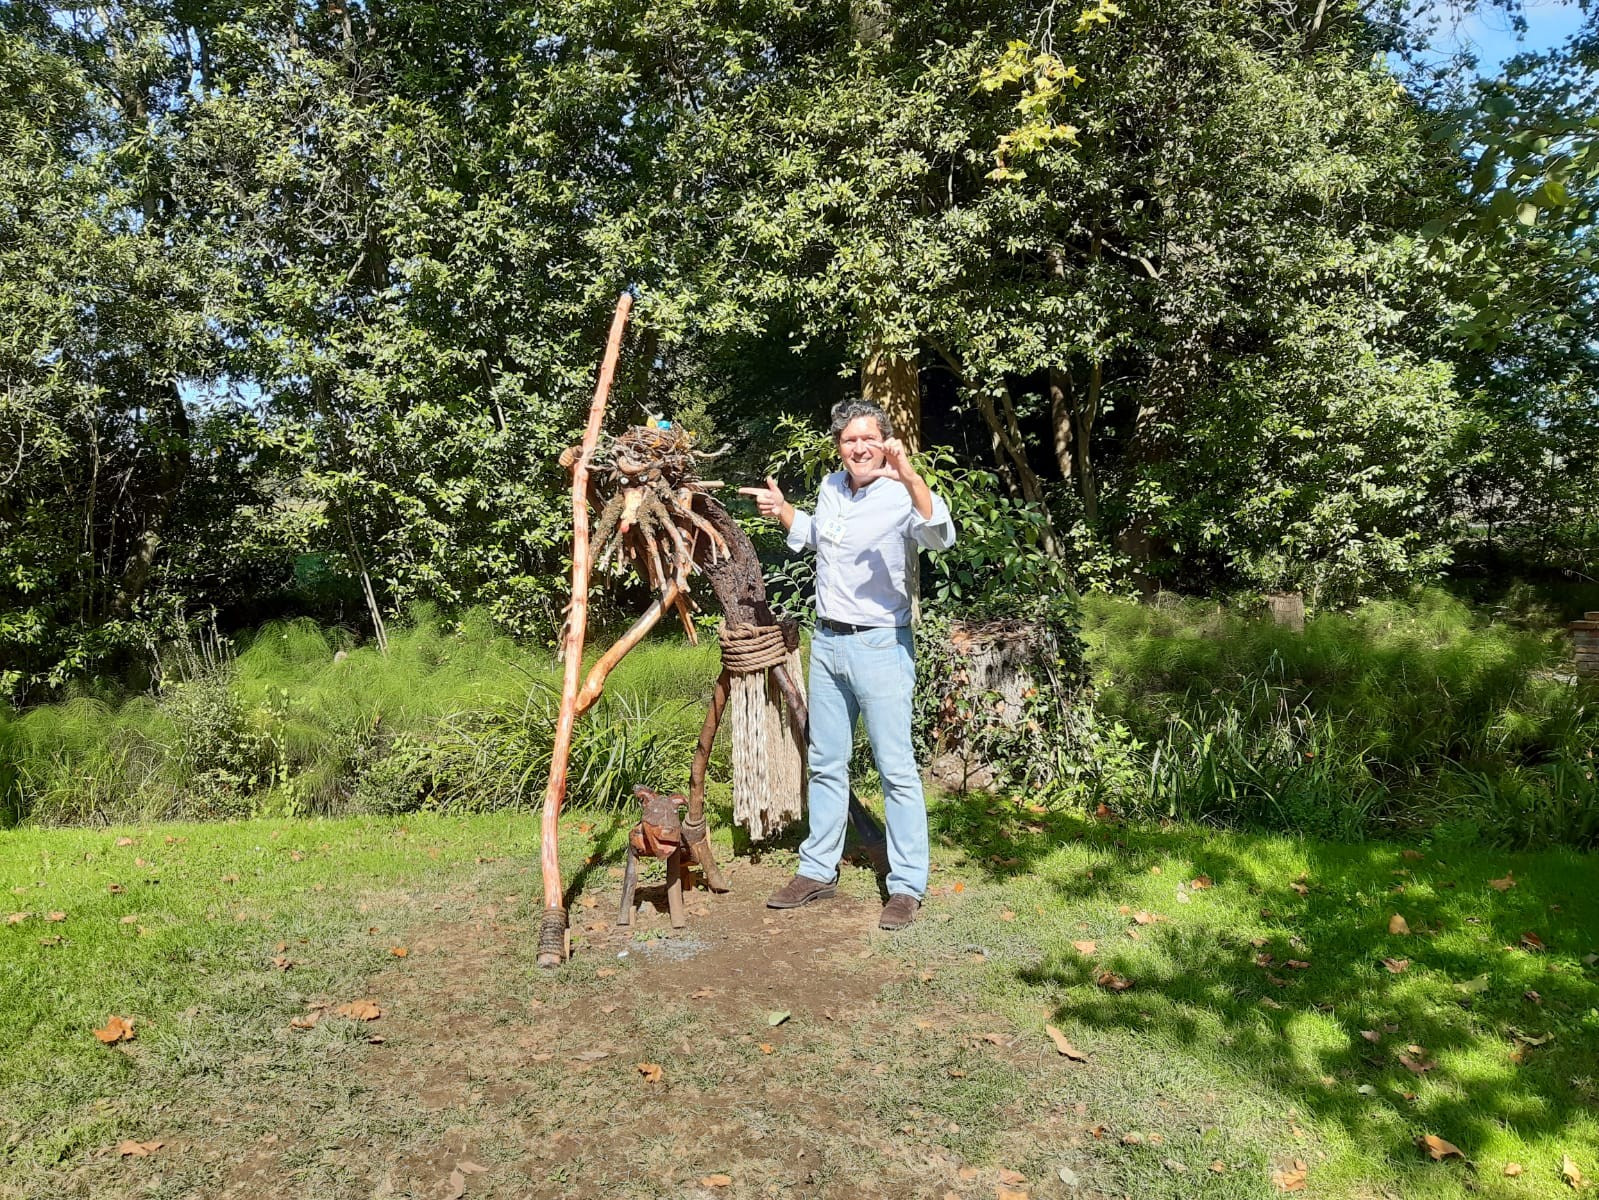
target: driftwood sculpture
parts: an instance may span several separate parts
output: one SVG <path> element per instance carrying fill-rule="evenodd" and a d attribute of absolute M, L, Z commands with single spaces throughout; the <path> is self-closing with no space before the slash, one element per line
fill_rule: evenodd
<path fill-rule="evenodd" d="M 723 664 L 697 744 L 687 798 L 634 788 L 644 805 L 643 819 L 630 835 L 621 924 L 630 923 L 638 854 L 663 858 L 668 868 L 668 899 L 674 927 L 682 924 L 681 891 L 687 861 L 697 864 L 709 889 L 725 893 L 729 886 L 713 855 L 704 808 L 706 773 L 713 743 L 731 696 L 738 694 L 749 719 L 735 723 L 735 791 L 741 759 L 763 785 L 773 781 L 758 770 L 765 761 L 781 761 L 768 736 L 774 720 L 794 762 L 805 746 L 808 712 L 798 684 L 798 632 L 794 622 L 778 623 L 771 612 L 757 555 L 747 536 L 711 494 L 722 482 L 699 479 L 699 464 L 715 455 L 694 448 L 692 437 L 664 423 L 631 427 L 607 442 L 600 430 L 632 297 L 625 294 L 619 300 L 583 440 L 563 453 L 560 463 L 571 470 L 574 539 L 572 597 L 562 638 L 563 690 L 541 820 L 541 854 L 545 907 L 540 926 L 537 961 L 544 968 L 559 965 L 569 954 L 569 933 L 558 859 L 558 828 L 576 719 L 599 698 L 608 674 L 670 609 L 677 611 L 690 642 L 698 641 L 692 617 L 691 576 L 703 576 L 724 619 L 720 632 Z M 621 569 L 630 564 L 655 593 L 649 607 L 579 681 L 587 620 L 587 596 L 593 567 Z M 764 794 L 734 807 L 756 837 L 798 810 L 798 765 L 794 766 L 793 807 L 780 800 L 774 811 Z M 884 831 L 851 794 L 852 823 L 880 871 L 884 857 Z M 590 542 L 590 506 L 600 513 Z"/>

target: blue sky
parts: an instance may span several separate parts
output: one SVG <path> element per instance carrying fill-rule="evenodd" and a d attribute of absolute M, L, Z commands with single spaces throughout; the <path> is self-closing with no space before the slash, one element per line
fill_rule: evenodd
<path fill-rule="evenodd" d="M 1580 27 L 1583 17 L 1581 7 L 1570 0 L 1524 0 L 1524 13 L 1529 27 L 1525 39 L 1518 39 L 1506 15 L 1498 10 L 1474 11 L 1452 27 L 1443 28 L 1434 44 L 1441 53 L 1450 53 L 1459 48 L 1473 49 L 1478 56 L 1481 74 L 1492 77 L 1504 61 L 1520 52 L 1545 49 L 1561 44 Z"/>

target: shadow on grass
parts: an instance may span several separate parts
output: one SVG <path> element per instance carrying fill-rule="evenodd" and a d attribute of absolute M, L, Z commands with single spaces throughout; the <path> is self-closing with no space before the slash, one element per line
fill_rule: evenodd
<path fill-rule="evenodd" d="M 1074 814 L 1044 812 L 991 796 L 951 797 L 931 810 L 935 838 L 967 854 L 963 867 L 996 883 L 1040 876 L 1066 906 L 1113 914 L 1158 886 L 1167 898 L 1188 891 L 1188 903 L 1142 929 L 1139 942 L 1103 942 L 1093 960 L 1075 952 L 1065 932 L 1043 934 L 1035 960 L 1015 966 L 1016 981 L 1044 993 L 1056 1018 L 1128 1032 L 1166 1048 L 1200 1050 L 1322 1120 L 1338 1123 L 1363 1149 L 1414 1164 L 1418 1133 L 1438 1133 L 1471 1155 L 1505 1128 L 1525 1139 L 1591 1137 L 1599 1086 L 1599 965 L 1586 961 L 1599 946 L 1599 900 L 1591 885 L 1593 861 L 1571 852 L 1514 855 L 1438 846 L 1422 852 L 1382 842 L 1350 845 L 1106 824 Z M 1118 994 L 1096 986 L 1096 973 L 1108 968 L 1133 979 L 1133 990 Z M 1092 868 L 1071 871 L 1058 854 L 1067 843 L 1081 846 Z M 1388 921 L 1402 912 L 1412 933 L 1390 934 Z M 1191 890 L 1198 875 L 1214 881 L 1211 889 Z M 1529 950 L 1528 932 L 1547 946 Z"/>

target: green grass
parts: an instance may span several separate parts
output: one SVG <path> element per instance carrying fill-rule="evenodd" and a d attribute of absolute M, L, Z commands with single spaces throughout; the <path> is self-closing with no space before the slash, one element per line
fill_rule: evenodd
<path fill-rule="evenodd" d="M 454 957 L 438 1018 L 479 1021 L 492 1042 L 513 1036 L 537 994 L 596 1039 L 629 1041 L 727 1110 L 760 1109 L 775 1126 L 807 1119 L 798 1099 L 846 1079 L 850 1128 L 816 1128 L 822 1179 L 848 1180 L 859 1141 L 1024 1171 L 1044 1196 L 1062 1165 L 1104 1194 L 1161 1197 L 1276 1196 L 1270 1173 L 1306 1161 L 1312 1196 L 1529 1197 L 1558 1194 L 1562 1155 L 1599 1176 L 1599 902 L 1592 858 L 1563 850 L 1509 853 L 1439 843 L 1343 845 L 1284 837 L 1102 823 L 986 797 L 934 804 L 934 890 L 921 921 L 903 936 L 876 935 L 856 967 L 877 995 L 834 1029 L 796 1026 L 721 1042 L 682 991 L 637 997 L 647 1016 L 604 1016 L 598 1004 L 633 998 L 648 976 L 584 945 L 570 968 L 540 976 L 529 962 L 538 904 L 532 820 L 506 813 L 17 831 L 0 835 L 0 886 L 23 921 L 0 927 L 0 1196 L 58 1194 L 74 1179 L 85 1195 L 204 1193 L 196 1163 L 277 1131 L 359 1147 L 365 1165 L 467 1126 L 512 1157 L 557 1125 L 582 1137 L 599 1131 L 603 1115 L 641 1104 L 631 1071 L 577 1080 L 559 1061 L 534 1067 L 550 1091 L 425 1113 L 394 1105 L 369 1077 L 368 1027 L 329 1020 L 304 1033 L 287 1026 L 310 1002 L 354 1000 L 392 960 L 390 948 L 445 925 Z M 621 844 L 619 819 L 572 813 L 562 843 L 573 887 L 608 903 Z M 298 1194 L 371 1195 L 372 1180 L 311 1144 L 283 1182 Z M 579 1161 L 551 1168 L 550 1195 L 641 1194 L 620 1165 Z M 106 1150 L 123 1138 L 163 1138 L 196 1153 L 121 1165 Z M 782 990 L 741 997 L 730 974 L 716 979 L 738 1021 L 776 1006 Z M 516 955 L 483 957 L 484 911 L 512 927 Z M 718 1126 L 689 1123 L 670 1142 L 671 1156 L 705 1154 Z M 91 1033 L 113 1013 L 135 1018 L 136 1041 L 108 1050 Z M 1428 1162 L 1414 1144 L 1425 1133 L 1456 1143 L 1469 1161 Z M 1044 1023 L 1055 1023 L 1090 1060 L 1067 1064 L 1043 1040 Z M 748 885 L 712 904 L 761 910 Z M 1133 982 L 1119 994 L 1095 983 L 1102 970 Z M 403 1051 L 426 1067 L 429 1041 L 412 1040 Z M 847 891 L 870 895 L 869 876 L 848 872 Z M 605 960 L 624 968 L 612 981 L 594 976 Z M 1433 1065 L 1415 1075 L 1398 1056 Z M 1414 932 L 1389 934 L 1396 913 Z M 767 852 L 774 871 L 791 852 Z M 1410 961 L 1394 975 L 1382 958 Z"/>
<path fill-rule="evenodd" d="M 994 728 L 991 748 L 1012 779 L 1053 777 L 1059 801 L 1090 809 L 1103 802 L 1139 815 L 1352 840 L 1422 832 L 1510 847 L 1599 846 L 1599 691 L 1565 675 L 1562 634 L 1500 621 L 1441 592 L 1313 616 L 1302 635 L 1199 600 L 1143 605 L 1099 595 L 1083 601 L 1086 688 L 1039 723 Z M 341 650 L 340 636 L 302 622 L 265 626 L 234 659 L 204 671 L 172 672 L 162 693 L 112 705 L 89 697 L 0 717 L 0 825 L 521 808 L 537 803 L 548 768 L 561 680 L 548 651 L 506 640 L 478 613 L 449 624 L 424 611 L 394 633 L 387 656 L 369 645 Z M 668 631 L 628 654 L 576 731 L 570 795 L 598 809 L 624 805 L 634 782 L 682 790 L 718 662 L 714 637 L 693 648 Z M 931 654 L 923 671 L 921 729 L 932 738 L 941 673 Z M 725 738 L 711 776 L 726 779 Z"/>
<path fill-rule="evenodd" d="M 235 656 L 204 669 L 174 663 L 160 696 L 135 696 L 115 706 L 97 698 L 79 698 L 14 714 L 0 708 L 0 825 L 144 820 L 407 811 L 424 806 L 521 807 L 541 795 L 562 679 L 550 652 L 506 639 L 478 612 L 447 624 L 425 609 L 394 630 L 387 654 L 304 620 L 266 625 Z M 671 787 L 685 784 L 692 747 L 718 667 L 714 638 L 707 636 L 696 649 L 669 635 L 638 646 L 611 675 L 604 697 L 580 727 L 573 763 L 574 793 L 599 804 L 617 804 L 637 779 Z M 584 655 L 590 663 L 604 644 Z"/>
<path fill-rule="evenodd" d="M 1571 1153 L 1589 1174 L 1599 1141 L 1599 901 L 1592 885 L 1593 859 L 1569 852 L 1503 853 L 1424 843 L 1343 845 L 1278 837 L 1219 835 L 1190 828 L 1130 832 L 986 802 L 944 806 L 938 824 L 945 840 L 971 848 L 964 866 L 953 864 L 971 895 L 950 932 L 953 939 L 999 940 L 985 983 L 1018 1024 L 1036 1026 L 1048 1015 L 1077 1043 L 1117 1062 L 1111 1127 L 1138 1129 L 1174 1106 L 1218 1110 L 1200 1097 L 1225 1095 L 1225 1120 L 1159 1121 L 1180 1131 L 1165 1140 L 1202 1164 L 1213 1157 L 1264 1164 L 1263 1140 L 1291 1149 L 1283 1130 L 1301 1126 L 1317 1195 L 1357 1195 L 1390 1178 L 1404 1197 L 1551 1194 L 1562 1154 Z M 1155 1186 L 1147 1176 L 1158 1151 L 1113 1146 L 1134 1195 L 1196 1195 L 1192 1183 Z M 1461 1146 L 1473 1167 L 1427 1162 L 1414 1140 L 1430 1132 Z M 1095 983 L 1105 969 L 1135 984 L 1119 995 Z M 1509 1161 L 1527 1167 L 1526 1183 L 1502 1178 Z M 1436 1065 L 1419 1076 L 1400 1063 L 1401 1055 Z M 1410 936 L 1388 933 L 1395 914 L 1404 916 Z M 1523 948 L 1529 931 L 1547 944 L 1541 953 Z M 1409 960 L 1401 974 L 1390 973 L 1383 959 Z M 1084 938 L 1098 943 L 1086 957 L 1071 944 Z M 1513 877 L 1516 885 L 1500 892 L 1489 882 Z M 1139 926 L 1140 911 L 1161 918 Z M 1202 875 L 1215 886 L 1192 889 Z"/>
<path fill-rule="evenodd" d="M 1085 599 L 1084 628 L 1100 732 L 1120 725 L 1124 735 L 1093 746 L 1087 773 L 1121 805 L 1154 814 L 1357 839 L 1437 827 L 1506 845 L 1599 845 L 1599 691 L 1561 674 L 1569 649 L 1560 634 L 1499 623 L 1438 590 L 1409 601 L 1373 602 L 1351 612 L 1312 616 L 1302 635 L 1198 600 L 1137 605 L 1099 595 Z"/>

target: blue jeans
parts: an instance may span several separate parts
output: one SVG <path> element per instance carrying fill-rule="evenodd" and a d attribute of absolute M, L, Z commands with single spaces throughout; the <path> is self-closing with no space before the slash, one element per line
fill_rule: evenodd
<path fill-rule="evenodd" d="M 800 849 L 799 875 L 827 883 L 835 878 L 844 847 L 849 786 L 848 771 L 856 719 L 862 717 L 883 787 L 889 861 L 888 892 L 921 898 L 926 890 L 929 860 L 929 837 L 924 794 L 912 747 L 911 722 L 915 674 L 912 632 L 909 627 L 873 629 L 845 635 L 818 626 L 812 638 L 809 680 L 810 743 L 808 750 L 809 835 Z"/>

